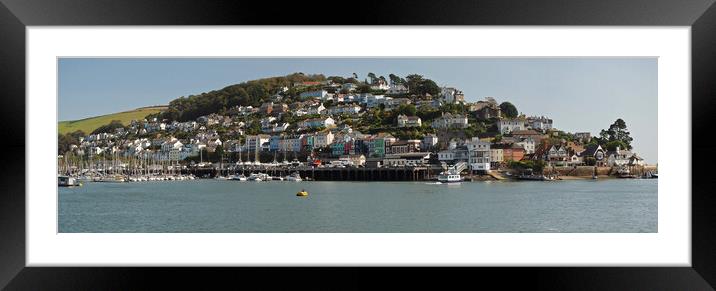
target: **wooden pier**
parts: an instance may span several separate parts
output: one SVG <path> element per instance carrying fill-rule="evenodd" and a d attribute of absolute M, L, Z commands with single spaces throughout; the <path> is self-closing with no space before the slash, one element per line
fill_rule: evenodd
<path fill-rule="evenodd" d="M 317 181 L 422 181 L 429 180 L 435 176 L 428 167 L 423 167 L 367 168 L 359 167 L 347 167 L 343 168 L 333 167 L 318 168 L 314 167 L 282 167 L 260 166 L 245 166 L 232 169 L 215 169 L 211 168 L 193 169 L 190 172 L 198 177 L 213 177 L 217 175 L 227 176 L 234 174 L 244 174 L 246 177 L 252 173 L 264 173 L 274 176 L 287 176 L 297 171 L 301 177 Z"/>

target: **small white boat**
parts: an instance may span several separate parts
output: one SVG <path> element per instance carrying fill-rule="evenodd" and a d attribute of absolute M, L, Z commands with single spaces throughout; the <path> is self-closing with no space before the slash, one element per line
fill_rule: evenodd
<path fill-rule="evenodd" d="M 255 174 L 257 173 L 253 173 L 246 179 L 249 181 L 261 182 L 262 181 L 269 181 L 270 179 L 267 174 L 261 173 Z"/>
<path fill-rule="evenodd" d="M 82 182 L 81 184 L 79 181 L 72 177 L 66 176 L 58 176 L 58 186 L 63 187 L 69 187 L 78 186 L 82 186 Z"/>
<path fill-rule="evenodd" d="M 285 180 L 295 182 L 299 182 L 303 180 L 298 172 L 295 172 L 285 178 L 287 179 Z"/>
<path fill-rule="evenodd" d="M 106 176 L 101 178 L 96 182 L 120 183 L 126 182 L 126 179 L 123 177 L 119 175 L 115 175 L 117 176 Z"/>
<path fill-rule="evenodd" d="M 242 174 L 240 175 L 234 175 L 230 177 L 230 180 L 241 181 L 247 181 L 247 177 Z"/>
<path fill-rule="evenodd" d="M 442 183 L 459 183 L 463 181 L 463 179 L 459 173 L 452 169 L 449 169 L 449 170 L 441 172 L 438 176 L 438 181 Z"/>

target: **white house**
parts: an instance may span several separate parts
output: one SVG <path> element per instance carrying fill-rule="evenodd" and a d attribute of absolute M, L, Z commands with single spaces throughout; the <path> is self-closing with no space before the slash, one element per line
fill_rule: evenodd
<path fill-rule="evenodd" d="M 497 167 L 497 166 L 503 162 L 504 162 L 504 150 L 501 148 L 490 148 L 490 156 L 491 166 Z"/>
<path fill-rule="evenodd" d="M 553 120 L 543 116 L 538 117 L 534 116 L 532 116 L 527 118 L 527 123 L 530 128 L 543 131 L 549 130 L 553 128 Z"/>
<path fill-rule="evenodd" d="M 173 138 L 166 141 L 161 145 L 161 149 L 164 151 L 178 150 L 182 148 L 184 145 L 178 140 L 174 138 Z"/>
<path fill-rule="evenodd" d="M 321 104 L 314 106 L 309 107 L 307 110 L 307 114 L 319 114 L 323 113 L 326 109 L 322 103 Z"/>
<path fill-rule="evenodd" d="M 380 79 L 378 79 L 376 84 L 371 85 L 370 88 L 373 90 L 389 90 L 390 88 L 390 87 L 384 80 Z"/>
<path fill-rule="evenodd" d="M 325 132 L 317 133 L 314 137 L 314 147 L 324 147 L 329 145 L 333 143 L 334 139 L 334 135 L 332 132 L 329 131 Z"/>
<path fill-rule="evenodd" d="M 468 163 L 471 171 L 490 171 L 491 159 L 491 154 L 490 143 L 479 140 L 479 138 L 474 138 L 469 142 L 467 143 L 468 153 Z"/>
<path fill-rule="evenodd" d="M 329 109 L 328 108 L 328 113 L 331 114 L 338 115 L 343 114 L 347 114 L 351 115 L 361 113 L 359 112 L 363 109 L 359 106 L 357 105 L 346 105 L 342 106 L 336 106 Z"/>
<path fill-rule="evenodd" d="M 606 153 L 607 159 L 607 166 L 622 166 L 629 165 L 633 161 L 638 163 L 640 159 L 643 165 L 643 159 L 637 157 L 639 159 L 632 159 L 632 157 L 636 155 L 630 151 L 622 149 L 618 146 L 615 151 L 609 151 Z"/>
<path fill-rule="evenodd" d="M 298 122 L 298 127 L 303 128 L 307 128 L 326 127 L 326 128 L 335 126 L 335 121 L 332 117 L 328 117 L 326 118 L 317 118 L 309 119 L 302 121 Z"/>
<path fill-rule="evenodd" d="M 351 83 L 345 83 L 343 84 L 342 84 L 341 88 L 346 90 L 351 91 L 355 90 L 357 86 L 355 84 Z"/>
<path fill-rule="evenodd" d="M 386 98 L 390 98 L 383 95 L 382 95 L 365 94 L 361 96 L 362 102 L 362 103 L 366 104 L 366 107 L 371 108 L 379 106 L 380 104 L 384 102 Z"/>
<path fill-rule="evenodd" d="M 525 154 L 531 154 L 535 152 L 536 143 L 535 140 L 530 137 L 523 139 L 520 141 L 513 144 L 521 146 L 525 149 Z"/>
<path fill-rule="evenodd" d="M 401 128 L 406 127 L 418 127 L 422 126 L 422 122 L 420 117 L 414 116 L 408 116 L 401 114 L 397 117 L 397 126 Z"/>
<path fill-rule="evenodd" d="M 404 94 L 409 92 L 408 88 L 404 85 L 400 84 L 391 84 L 387 90 L 386 94 Z"/>
<path fill-rule="evenodd" d="M 276 133 L 283 132 L 289 127 L 289 123 L 273 123 L 266 125 L 262 125 L 262 132 L 267 133 Z"/>
<path fill-rule="evenodd" d="M 431 126 L 436 129 L 459 128 L 467 128 L 468 124 L 468 120 L 467 116 L 456 114 L 454 115 L 450 113 L 443 113 L 442 117 L 437 118 L 432 122 Z"/>
<path fill-rule="evenodd" d="M 464 96 L 463 92 L 455 88 L 445 87 L 443 87 L 441 91 L 441 98 L 447 103 L 463 103 L 464 101 Z"/>
<path fill-rule="evenodd" d="M 326 97 L 328 93 L 326 90 L 319 90 L 315 91 L 310 91 L 301 93 L 300 96 L 301 99 L 312 98 L 326 99 Z"/>
<path fill-rule="evenodd" d="M 423 138 L 421 146 L 422 149 L 431 149 L 437 145 L 438 143 L 438 137 L 434 134 L 428 134 L 423 137 Z"/>
<path fill-rule="evenodd" d="M 548 151 L 547 154 L 547 159 L 552 162 L 563 162 L 570 161 L 571 163 L 571 157 L 569 157 L 565 146 L 558 146 L 552 145 Z"/>
<path fill-rule="evenodd" d="M 526 129 L 524 120 L 519 118 L 503 118 L 498 121 L 497 124 L 498 131 L 502 133 L 503 134 L 507 134 L 517 130 L 524 130 Z"/>

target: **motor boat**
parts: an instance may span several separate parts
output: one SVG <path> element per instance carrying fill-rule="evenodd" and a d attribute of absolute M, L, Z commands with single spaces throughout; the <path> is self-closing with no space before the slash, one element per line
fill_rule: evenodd
<path fill-rule="evenodd" d="M 295 172 L 285 178 L 287 179 L 285 180 L 295 182 L 299 182 L 303 180 L 298 172 Z"/>
<path fill-rule="evenodd" d="M 449 169 L 446 171 L 441 172 L 438 176 L 438 181 L 442 183 L 459 183 L 463 181 L 463 179 L 459 173 L 453 169 Z"/>
<path fill-rule="evenodd" d="M 69 187 L 78 186 L 82 186 L 82 183 L 80 182 L 76 179 L 72 177 L 66 176 L 58 176 L 58 186 L 63 187 Z"/>

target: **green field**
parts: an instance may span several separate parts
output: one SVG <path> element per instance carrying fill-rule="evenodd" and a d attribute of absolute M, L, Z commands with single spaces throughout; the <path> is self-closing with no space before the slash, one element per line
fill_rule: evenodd
<path fill-rule="evenodd" d="M 64 121 L 58 122 L 58 128 L 59 134 L 63 134 L 80 130 L 88 134 L 103 125 L 109 124 L 113 120 L 120 120 L 124 125 L 128 125 L 133 120 L 140 120 L 146 117 L 147 115 L 159 112 L 167 108 L 164 106 L 156 106 L 154 107 L 146 107 L 124 112 L 117 113 L 71 121 Z"/>

